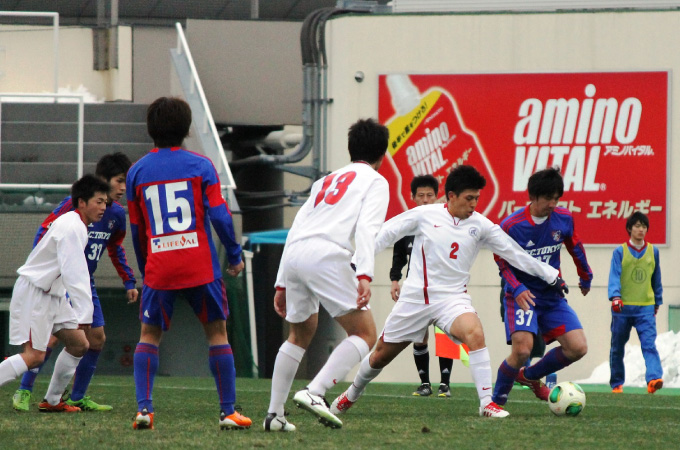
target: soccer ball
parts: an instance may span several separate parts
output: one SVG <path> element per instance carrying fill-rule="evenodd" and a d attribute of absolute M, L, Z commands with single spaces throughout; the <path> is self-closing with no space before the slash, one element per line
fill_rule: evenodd
<path fill-rule="evenodd" d="M 585 408 L 586 402 L 586 396 L 583 390 L 578 384 L 571 382 L 560 382 L 554 386 L 550 393 L 548 401 L 550 410 L 557 416 L 575 417 Z"/>

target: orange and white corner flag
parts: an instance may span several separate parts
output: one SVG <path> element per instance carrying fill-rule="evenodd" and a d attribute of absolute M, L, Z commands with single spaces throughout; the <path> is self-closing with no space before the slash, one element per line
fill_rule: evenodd
<path fill-rule="evenodd" d="M 452 359 L 458 359 L 467 367 L 469 367 L 469 348 L 464 344 L 457 344 L 450 339 L 442 330 L 435 326 L 436 352 L 436 356 Z"/>

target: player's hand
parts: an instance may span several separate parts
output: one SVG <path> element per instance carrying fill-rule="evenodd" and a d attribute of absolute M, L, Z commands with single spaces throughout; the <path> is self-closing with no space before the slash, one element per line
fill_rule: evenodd
<path fill-rule="evenodd" d="M 530 311 L 530 306 L 535 306 L 535 302 L 532 300 L 536 298 L 528 289 L 519 294 L 515 299 L 516 302 L 521 309 L 525 311 Z"/>
<path fill-rule="evenodd" d="M 227 272 L 230 276 L 235 277 L 244 269 L 244 263 L 242 260 L 240 263 L 236 265 L 231 265 L 231 263 L 228 267 Z"/>
<path fill-rule="evenodd" d="M 274 307 L 275 311 L 280 317 L 285 318 L 286 316 L 286 289 L 281 290 L 277 289 L 274 298 Z"/>
<path fill-rule="evenodd" d="M 590 292 L 590 288 L 586 288 L 580 285 L 579 286 L 580 290 L 583 296 L 585 296 Z"/>
<path fill-rule="evenodd" d="M 127 302 L 128 304 L 135 303 L 138 299 L 139 294 L 138 289 L 135 288 L 127 290 L 126 294 Z"/>
<path fill-rule="evenodd" d="M 624 305 L 623 306 L 622 300 L 618 297 L 614 297 L 612 300 L 612 305 L 611 307 L 613 312 L 620 313 L 621 313 Z"/>
<path fill-rule="evenodd" d="M 370 280 L 363 278 L 359 280 L 358 290 L 357 288 L 358 293 L 357 302 L 357 308 L 360 309 L 364 307 L 368 304 L 371 297 Z"/>
<path fill-rule="evenodd" d="M 391 297 L 395 302 L 399 299 L 400 291 L 400 285 L 398 281 L 392 281 L 390 294 L 391 292 Z"/>
<path fill-rule="evenodd" d="M 656 316 L 658 312 L 660 305 L 655 305 L 654 310 L 654 316 Z"/>
<path fill-rule="evenodd" d="M 564 295 L 569 293 L 569 289 L 567 284 L 566 283 L 562 278 L 558 276 L 550 285 L 551 286 L 557 290 L 560 295 L 560 296 L 564 297 L 566 296 Z"/>

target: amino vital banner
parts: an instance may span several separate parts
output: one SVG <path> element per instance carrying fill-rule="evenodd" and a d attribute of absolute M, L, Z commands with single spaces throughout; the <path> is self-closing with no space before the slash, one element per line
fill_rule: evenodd
<path fill-rule="evenodd" d="M 650 217 L 649 242 L 667 244 L 668 72 L 613 72 L 601 73 L 483 74 L 461 75 L 381 75 L 379 81 L 379 118 L 390 130 L 389 153 L 379 172 L 390 182 L 389 218 L 416 205 L 411 198 L 410 183 L 414 176 L 432 173 L 440 182 L 439 198 L 445 197 L 443 184 L 448 172 L 460 164 L 474 165 L 488 179 L 477 210 L 498 223 L 509 214 L 528 203 L 527 183 L 531 174 L 546 167 L 559 166 L 564 177 L 565 191 L 560 203 L 574 214 L 577 232 L 584 242 L 592 244 L 617 244 L 626 240 L 625 220 L 635 211 L 642 211 Z"/>

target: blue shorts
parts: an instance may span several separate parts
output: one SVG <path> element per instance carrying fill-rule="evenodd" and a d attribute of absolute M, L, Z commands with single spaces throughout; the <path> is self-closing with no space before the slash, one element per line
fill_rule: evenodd
<path fill-rule="evenodd" d="M 575 312 L 568 304 L 566 298 L 543 300 L 538 297 L 534 299 L 536 306 L 530 306 L 530 311 L 524 311 L 518 307 L 511 293 L 506 293 L 504 297 L 506 341 L 511 344 L 511 335 L 517 331 L 527 331 L 537 335 L 541 334 L 546 344 L 553 342 L 558 337 L 570 331 L 583 328 Z"/>
<path fill-rule="evenodd" d="M 104 327 L 105 323 L 103 313 L 99 297 L 93 284 L 92 287 L 92 298 L 94 310 L 93 311 L 93 321 L 91 327 L 92 328 Z"/>
<path fill-rule="evenodd" d="M 94 283 L 92 283 L 91 286 L 92 297 L 93 307 L 93 320 L 91 326 L 93 328 L 103 327 L 105 324 L 103 313 L 98 295 L 95 288 Z M 68 299 L 68 292 L 66 295 Z"/>
<path fill-rule="evenodd" d="M 194 287 L 174 290 L 157 290 L 144 285 L 142 291 L 142 299 L 140 303 L 140 321 L 146 324 L 160 326 L 165 331 L 169 330 L 173 313 L 175 298 L 181 294 L 189 303 L 200 322 L 204 324 L 217 320 L 226 320 L 228 316 L 228 305 L 224 281 L 220 278 L 210 283 Z"/>

